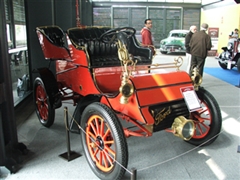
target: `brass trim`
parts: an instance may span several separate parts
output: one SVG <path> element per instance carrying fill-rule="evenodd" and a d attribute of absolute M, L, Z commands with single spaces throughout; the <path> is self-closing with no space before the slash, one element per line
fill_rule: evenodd
<path fill-rule="evenodd" d="M 202 81 L 202 77 L 199 73 L 199 69 L 196 67 L 192 70 L 191 74 L 191 78 L 193 82 L 195 90 L 198 90 L 198 87 L 201 85 Z"/>
<path fill-rule="evenodd" d="M 175 118 L 174 121 L 172 125 L 173 134 L 178 137 L 179 137 L 184 140 L 190 140 L 193 136 L 195 132 L 195 125 L 193 121 L 193 120 L 186 119 L 184 116 L 179 116 Z M 187 138 L 186 136 L 186 133 L 188 129 L 189 133 Z M 184 125 L 189 124 L 187 128 L 184 127 L 186 126 Z"/>
<path fill-rule="evenodd" d="M 151 133 L 153 133 L 153 125 L 144 125 L 145 130 L 146 129 Z"/>

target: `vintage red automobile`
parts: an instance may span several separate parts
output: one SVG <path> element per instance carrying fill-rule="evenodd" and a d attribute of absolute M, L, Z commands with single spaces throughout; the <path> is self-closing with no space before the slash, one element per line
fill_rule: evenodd
<path fill-rule="evenodd" d="M 179 70 L 182 62 L 181 58 L 175 59 L 173 63 L 157 64 L 152 63 L 153 57 L 151 49 L 140 46 L 135 36 L 135 29 L 130 27 L 112 29 L 103 27 L 79 27 L 68 29 L 65 34 L 62 29 L 57 26 L 44 26 L 35 28 L 46 60 L 50 63 L 55 63 L 56 72 L 52 72 L 49 68 L 43 67 L 38 69 L 39 76 L 34 80 L 34 97 L 36 104 L 36 112 L 40 121 L 43 126 L 49 127 L 54 123 L 55 109 L 61 107 L 63 100 L 72 100 L 76 107 L 70 125 L 70 131 L 81 134 L 84 153 L 89 165 L 98 178 L 111 180 L 122 178 L 128 165 L 128 146 L 125 138 L 131 136 L 150 137 L 154 132 L 165 130 L 172 133 L 187 142 L 197 146 L 211 144 L 217 137 L 221 129 L 222 121 L 220 109 L 217 102 L 210 92 L 200 86 L 201 79 L 195 70 L 191 78 L 186 72 Z M 170 71 L 158 71 L 162 68 Z"/>

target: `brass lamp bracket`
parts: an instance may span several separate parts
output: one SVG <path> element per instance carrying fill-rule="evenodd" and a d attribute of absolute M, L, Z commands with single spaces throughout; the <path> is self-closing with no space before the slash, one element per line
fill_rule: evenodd
<path fill-rule="evenodd" d="M 127 104 L 128 102 L 129 97 L 133 94 L 134 90 L 133 86 L 130 82 L 129 84 L 129 79 L 132 74 L 132 72 L 135 68 L 137 61 L 134 62 L 129 54 L 127 49 L 124 43 L 123 45 L 119 39 L 117 43 L 118 51 L 118 56 L 120 60 L 122 63 L 123 71 L 121 85 L 119 89 L 119 90 L 122 95 L 120 99 L 120 103 L 123 104 Z"/>

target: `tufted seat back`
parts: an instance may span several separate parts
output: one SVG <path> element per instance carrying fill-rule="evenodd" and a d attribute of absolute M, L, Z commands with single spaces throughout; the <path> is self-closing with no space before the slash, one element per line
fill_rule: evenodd
<path fill-rule="evenodd" d="M 68 30 L 68 35 L 73 44 L 81 47 L 82 46 L 86 47 L 89 55 L 90 63 L 92 67 L 113 66 L 119 66 L 120 64 L 120 60 L 119 62 L 117 51 L 117 47 L 115 43 L 110 44 L 100 41 L 100 36 L 105 32 L 111 28 L 97 28 L 93 27 L 95 28 L 90 28 L 82 29 L 76 28 Z"/>
<path fill-rule="evenodd" d="M 102 28 L 93 27 L 89 28 L 73 28 L 68 30 L 67 33 L 74 46 L 77 48 L 85 47 L 86 48 L 89 55 L 89 57 L 90 63 L 92 67 L 101 67 L 120 66 L 120 61 L 118 57 L 118 51 L 117 47 L 115 43 L 105 43 L 101 41 L 100 40 L 100 36 L 105 32 L 111 29 L 109 28 Z M 141 47 L 137 44 L 135 36 L 129 39 L 130 46 L 129 44 L 129 53 L 133 54 L 133 56 L 139 56 L 138 59 L 139 59 L 138 64 L 151 64 L 152 58 L 152 54 L 150 49 Z"/>

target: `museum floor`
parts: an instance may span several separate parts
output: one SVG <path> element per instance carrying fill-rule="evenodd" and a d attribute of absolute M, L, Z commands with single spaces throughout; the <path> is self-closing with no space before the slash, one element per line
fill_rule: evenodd
<path fill-rule="evenodd" d="M 217 140 L 212 145 L 201 147 L 196 147 L 183 141 L 172 134 L 164 131 L 154 133 L 152 137 L 145 138 L 135 137 L 127 138 L 129 155 L 129 160 L 127 170 L 123 179 L 130 180 L 131 178 L 130 170 L 134 167 L 137 171 L 137 180 L 170 180 L 231 180 L 240 179 L 240 154 L 237 149 L 240 145 L 240 89 L 208 74 L 204 73 L 202 86 L 210 92 L 216 99 L 220 106 L 223 120 L 222 129 Z M 24 160 L 19 171 L 14 174 L 10 174 L 6 168 L 0 166 L 0 180 L 44 180 L 93 180 L 97 179 L 88 165 L 84 155 L 71 161 L 67 161 L 59 157 L 60 154 L 67 152 L 65 127 L 64 122 L 64 107 L 68 107 L 69 114 L 73 113 L 74 107 L 68 103 L 64 103 L 62 108 L 56 110 L 56 115 L 55 122 L 51 128 L 46 128 L 41 126 L 35 113 L 32 107 L 26 120 L 17 126 L 19 141 L 25 144 L 29 151 Z M 70 134 L 71 150 L 79 154 L 83 154 L 79 134 Z M 158 63 L 165 62 L 172 62 L 173 59 L 179 57 L 176 55 L 162 55 L 160 54 L 156 56 L 154 61 Z M 219 67 L 217 60 L 213 57 L 208 57 L 206 61 L 205 67 Z M 182 70 L 186 70 L 186 61 L 183 62 Z M 183 55 L 184 60 L 187 58 Z"/>

